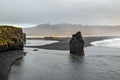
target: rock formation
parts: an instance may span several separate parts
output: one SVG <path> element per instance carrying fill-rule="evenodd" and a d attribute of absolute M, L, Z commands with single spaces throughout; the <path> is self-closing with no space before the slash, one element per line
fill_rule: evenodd
<path fill-rule="evenodd" d="M 73 54 L 85 55 L 84 54 L 84 40 L 82 38 L 81 32 L 80 31 L 75 34 L 73 34 L 69 44 L 70 49 L 70 53 Z"/>
<path fill-rule="evenodd" d="M 2 25 L 1 27 L 0 25 L 0 51 L 2 51 L 14 49 L 23 49 L 24 44 L 26 39 L 25 38 L 25 33 L 23 33 L 22 28 L 19 28 L 11 26 Z"/>

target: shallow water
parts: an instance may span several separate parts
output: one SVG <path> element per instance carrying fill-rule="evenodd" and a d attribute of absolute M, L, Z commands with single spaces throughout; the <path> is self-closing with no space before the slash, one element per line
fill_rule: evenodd
<path fill-rule="evenodd" d="M 85 54 L 87 54 L 83 57 L 77 55 L 73 55 L 69 54 L 69 51 L 50 50 L 40 49 L 39 49 L 36 51 L 34 51 L 34 48 L 24 48 L 26 49 L 23 51 L 27 53 L 25 57 L 15 63 L 18 63 L 13 65 L 9 76 L 9 80 L 120 80 L 120 49 L 116 48 L 112 48 L 98 47 L 92 46 L 94 47 L 89 47 L 85 48 Z"/>
<path fill-rule="evenodd" d="M 26 42 L 25 46 L 39 46 L 49 44 L 57 42 L 58 42 L 60 41 L 48 40 L 29 40 L 29 38 Z"/>

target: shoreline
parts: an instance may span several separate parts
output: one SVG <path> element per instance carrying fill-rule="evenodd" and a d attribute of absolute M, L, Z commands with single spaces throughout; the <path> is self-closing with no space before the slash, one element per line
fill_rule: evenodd
<path fill-rule="evenodd" d="M 1 61 L 0 66 L 0 80 L 7 80 L 9 73 L 10 70 L 13 63 L 18 59 L 25 55 L 24 51 L 22 50 L 12 50 L 10 51 L 2 52 L 0 55 L 1 55 L 0 58 L 0 63 Z M 43 49 L 54 50 L 69 50 L 69 42 L 70 38 L 59 38 L 55 39 L 49 38 L 51 39 L 48 38 L 46 39 L 42 39 L 44 40 L 56 40 L 60 41 L 55 43 L 39 46 L 26 46 L 24 47 L 37 48 Z M 91 42 L 105 39 L 118 38 L 120 37 L 118 36 L 114 37 L 110 36 L 106 37 L 83 37 L 83 38 L 85 42 L 85 47 L 90 46 L 92 45 L 90 44 Z M 41 40 L 41 39 L 37 39 L 40 40 Z"/>
<path fill-rule="evenodd" d="M 23 50 L 10 50 L 12 51 L 7 51 L 0 53 L 0 80 L 8 80 L 8 76 L 11 69 L 12 64 L 18 59 L 23 57 L 25 53 L 24 54 Z"/>
<path fill-rule="evenodd" d="M 40 46 L 26 46 L 24 47 L 38 48 L 43 49 L 56 50 L 69 50 L 69 42 L 71 38 L 69 37 L 70 38 L 66 37 L 68 38 L 54 38 L 56 39 L 52 38 L 46 38 L 41 40 L 56 40 L 60 42 L 58 42 L 50 44 L 48 44 Z M 119 38 L 120 36 L 98 36 L 94 37 L 83 37 L 83 38 L 85 42 L 84 48 L 85 47 L 90 46 L 92 45 L 90 43 L 94 41 L 97 41 L 106 39 Z M 41 39 L 37 38 L 29 38 L 34 40 L 38 39 L 36 40 L 40 40 L 42 39 L 40 38 Z"/>
<path fill-rule="evenodd" d="M 9 80 L 17 80 L 15 79 L 22 80 L 36 80 L 40 79 L 45 80 L 55 80 L 59 79 L 64 80 L 100 80 L 118 80 L 120 79 L 119 72 L 120 74 L 119 68 L 120 70 L 120 65 L 118 64 L 120 60 L 120 52 L 119 48 L 115 48 L 90 46 L 91 47 L 87 47 L 83 50 L 85 50 L 85 56 L 82 56 L 71 54 L 68 52 L 70 51 L 54 50 L 30 48 L 26 47 L 25 50 L 27 53 L 27 54 L 21 62 L 20 60 L 21 64 L 19 65 L 13 65 L 9 78 Z M 90 42 L 93 40 L 93 38 L 86 38 L 86 42 L 87 40 Z M 94 38 L 94 39 L 95 40 L 106 39 L 104 38 Z M 60 42 L 66 43 L 68 41 L 64 42 L 64 40 Z M 53 48 L 56 46 L 54 46 L 50 46 Z M 59 46 L 58 43 L 57 44 L 57 46 Z M 107 40 L 108 38 L 108 37 L 106 38 Z M 54 44 L 55 45 L 56 43 Z"/>

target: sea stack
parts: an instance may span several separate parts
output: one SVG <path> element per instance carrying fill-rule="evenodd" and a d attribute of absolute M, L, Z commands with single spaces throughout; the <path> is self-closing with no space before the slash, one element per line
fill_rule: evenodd
<path fill-rule="evenodd" d="M 73 54 L 78 54 L 82 56 L 84 55 L 84 41 L 82 37 L 80 30 L 79 32 L 78 32 L 75 34 L 73 34 L 69 44 L 70 49 L 70 53 Z"/>
<path fill-rule="evenodd" d="M 26 36 L 24 32 L 23 34 L 22 28 L 20 28 L 12 26 L 1 25 L 0 28 L 0 53 L 1 51 L 12 50 L 16 50 L 20 49 L 18 50 L 23 49 L 24 44 L 26 39 L 25 40 L 26 37 L 24 36 Z"/>

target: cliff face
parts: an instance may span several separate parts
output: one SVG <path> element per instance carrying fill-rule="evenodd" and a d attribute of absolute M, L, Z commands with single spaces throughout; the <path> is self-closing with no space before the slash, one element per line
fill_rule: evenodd
<path fill-rule="evenodd" d="M 25 33 L 23 33 L 22 28 L 19 28 L 11 26 L 6 26 L 2 25 L 1 27 L 0 25 L 0 51 L 2 51 L 14 49 L 23 49 L 23 48 L 25 41 Z"/>

